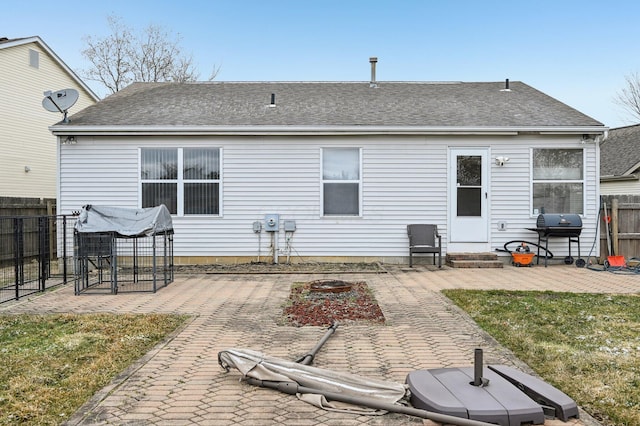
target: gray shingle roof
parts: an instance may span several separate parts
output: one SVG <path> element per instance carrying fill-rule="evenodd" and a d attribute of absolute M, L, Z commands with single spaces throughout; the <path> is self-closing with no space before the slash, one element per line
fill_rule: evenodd
<path fill-rule="evenodd" d="M 195 83 L 135 83 L 98 103 L 70 116 L 70 126 L 325 126 L 417 126 L 452 127 L 603 126 L 601 123 L 521 82 L 510 82 L 510 91 L 504 91 L 505 82 L 462 83 L 392 82 L 378 82 L 378 87 L 372 89 L 369 82 L 199 82 Z M 271 93 L 275 95 L 275 107 L 270 107 Z"/>
<path fill-rule="evenodd" d="M 607 176 L 620 176 L 634 172 L 638 163 L 640 163 L 640 124 L 636 125 L 612 129 L 609 132 L 607 139 L 602 142 L 600 146 L 600 173 L 602 177 Z"/>

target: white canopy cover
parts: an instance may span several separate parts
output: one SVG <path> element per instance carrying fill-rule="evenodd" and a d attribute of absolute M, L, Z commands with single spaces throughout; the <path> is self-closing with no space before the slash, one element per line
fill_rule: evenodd
<path fill-rule="evenodd" d="M 125 237 L 150 236 L 161 233 L 173 231 L 172 218 L 166 206 L 162 205 L 150 208 L 134 209 L 117 207 L 86 205 L 83 208 L 75 225 L 76 232 L 85 233 L 90 233 L 113 232 Z"/>

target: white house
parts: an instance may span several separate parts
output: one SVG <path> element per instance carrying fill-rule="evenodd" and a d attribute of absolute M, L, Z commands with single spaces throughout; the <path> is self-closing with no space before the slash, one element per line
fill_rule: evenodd
<path fill-rule="evenodd" d="M 97 102 L 98 98 L 84 83 L 38 36 L 14 39 L 0 38 L 0 104 L 0 148 L 2 152 L 0 164 L 0 196 L 13 197 L 56 198 L 56 141 L 47 127 L 63 118 L 61 114 L 54 114 L 45 110 L 42 105 L 45 91 L 57 91 L 61 89 L 73 89 L 78 91 L 79 99 L 71 111 L 78 111 Z"/>
<path fill-rule="evenodd" d="M 492 252 L 514 238 L 536 241 L 537 234 L 525 228 L 535 227 L 539 212 L 580 214 L 583 222 L 581 245 L 586 254 L 595 237 L 599 193 L 599 140 L 607 129 L 603 124 L 521 82 L 260 82 L 136 83 L 50 128 L 59 139 L 58 213 L 68 214 L 88 204 L 137 208 L 165 204 L 174 217 L 176 263 L 239 262 L 276 257 L 274 261 L 299 260 L 408 262 L 407 223 L 437 223 L 445 252 Z M 569 250 L 565 238 L 550 243 L 557 258 Z"/>
<path fill-rule="evenodd" d="M 600 147 L 601 152 L 600 173 L 600 191 L 602 195 L 640 195 L 640 124 L 616 128 L 610 130 L 607 138 L 601 142 Z"/>

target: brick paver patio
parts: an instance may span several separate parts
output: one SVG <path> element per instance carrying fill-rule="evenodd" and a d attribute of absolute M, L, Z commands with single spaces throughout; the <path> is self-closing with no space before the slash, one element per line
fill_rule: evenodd
<path fill-rule="evenodd" d="M 217 352 L 233 347 L 254 349 L 275 357 L 294 360 L 309 351 L 325 333 L 325 327 L 282 327 L 277 323 L 292 283 L 331 277 L 336 279 L 336 274 L 195 274 L 177 276 L 176 281 L 154 294 L 83 295 L 74 297 L 71 285 L 25 300 L 0 306 L 0 313 L 107 312 L 161 312 L 191 314 L 193 319 L 170 340 L 157 347 L 110 385 L 94 396 L 68 423 L 75 425 L 111 424 L 126 425 L 274 425 L 386 425 L 431 424 L 427 421 L 398 414 L 371 417 L 323 411 L 285 394 L 239 382 L 240 374 L 236 371 L 225 373 L 218 365 Z M 640 293 L 640 275 L 619 275 L 562 265 L 548 267 L 518 268 L 508 266 L 500 270 L 467 270 L 446 268 L 385 266 L 386 273 L 341 274 L 340 280 L 365 280 L 375 294 L 387 320 L 386 325 L 362 325 L 342 324 L 314 360 L 314 366 L 402 383 L 410 371 L 431 368 L 472 365 L 474 348 L 484 348 L 485 363 L 498 363 L 527 368 L 509 352 L 497 344 L 438 291 L 447 288 L 546 290 L 582 292 Z M 567 423 L 549 420 L 546 425 Z M 579 423 L 594 424 L 584 417 Z"/>

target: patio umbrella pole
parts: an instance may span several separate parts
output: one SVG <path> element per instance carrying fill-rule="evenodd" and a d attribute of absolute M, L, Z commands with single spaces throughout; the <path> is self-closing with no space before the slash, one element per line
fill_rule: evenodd
<path fill-rule="evenodd" d="M 313 361 L 317 353 L 328 339 L 329 339 L 338 327 L 338 322 L 334 321 L 320 341 L 312 348 L 310 352 L 297 360 L 295 362 L 305 365 L 310 365 Z"/>
<path fill-rule="evenodd" d="M 492 424 L 480 421 L 431 412 L 426 410 L 376 400 L 372 398 L 360 397 L 301 386 L 294 382 L 282 382 L 268 381 L 251 378 L 244 378 L 246 382 L 252 385 L 273 389 L 289 394 L 294 395 L 301 393 L 321 395 L 325 396 L 328 400 L 337 401 L 360 406 L 383 410 L 389 412 L 404 414 L 445 424 L 450 424 L 462 426 L 496 426 Z"/>

